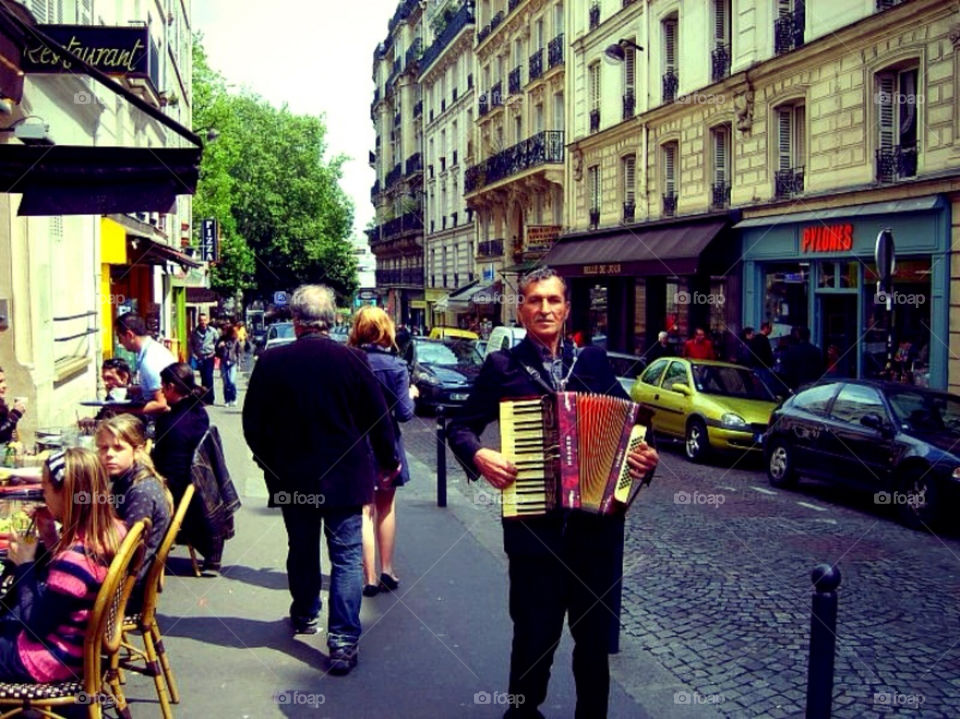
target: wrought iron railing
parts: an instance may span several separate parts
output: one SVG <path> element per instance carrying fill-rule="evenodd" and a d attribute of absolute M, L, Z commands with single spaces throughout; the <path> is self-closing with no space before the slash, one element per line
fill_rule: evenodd
<path fill-rule="evenodd" d="M 420 64 L 421 69 L 425 70 L 467 25 L 474 23 L 475 19 L 472 4 L 465 2 L 447 24 L 439 35 L 423 54 Z"/>
<path fill-rule="evenodd" d="M 416 38 L 407 51 L 405 55 L 404 68 L 408 68 L 413 64 L 417 62 L 421 59 L 423 52 L 423 44 L 421 38 Z"/>
<path fill-rule="evenodd" d="M 729 46 L 723 43 L 718 43 L 712 53 L 712 82 L 718 82 L 728 76 L 730 71 L 731 56 Z"/>
<path fill-rule="evenodd" d="M 804 167 L 793 168 L 776 171 L 775 176 L 775 198 L 787 198 L 802 193 L 804 188 Z"/>
<path fill-rule="evenodd" d="M 398 162 L 391 171 L 387 175 L 385 179 L 385 187 L 389 188 L 401 179 L 402 175 L 402 165 Z"/>
<path fill-rule="evenodd" d="M 561 33 L 548 43 L 548 65 L 551 69 L 556 66 L 564 63 L 564 33 Z"/>
<path fill-rule="evenodd" d="M 414 117 L 418 117 L 422 115 L 423 102 L 421 101 L 416 102 L 413 109 L 413 113 Z"/>
<path fill-rule="evenodd" d="M 589 29 L 593 29 L 599 26 L 600 20 L 600 4 L 596 2 L 589 7 Z"/>
<path fill-rule="evenodd" d="M 537 50 L 530 56 L 528 66 L 528 81 L 532 82 L 534 80 L 540 78 L 543 74 L 543 49 L 541 48 Z"/>
<path fill-rule="evenodd" d="M 624 202 L 623 205 L 623 222 L 633 222 L 635 218 L 635 202 Z"/>
<path fill-rule="evenodd" d="M 591 208 L 589 212 L 589 220 L 591 229 L 595 229 L 599 226 L 600 216 L 600 212 L 599 208 Z"/>
<path fill-rule="evenodd" d="M 490 93 L 490 102 L 492 109 L 503 105 L 502 89 L 502 81 L 499 81 L 492 86 Z"/>
<path fill-rule="evenodd" d="M 730 198 L 731 188 L 728 182 L 718 182 L 712 184 L 711 195 L 711 207 L 715 209 L 722 209 L 728 207 L 730 203 Z"/>
<path fill-rule="evenodd" d="M 804 45 L 805 9 L 802 2 L 798 2 L 795 10 L 791 13 L 783 14 L 776 19 L 774 24 L 775 48 L 775 53 L 779 55 L 789 52 Z"/>
<path fill-rule="evenodd" d="M 509 72 L 508 77 L 508 88 L 509 94 L 519 94 L 521 87 L 521 67 L 518 66 Z"/>
<path fill-rule="evenodd" d="M 480 258 L 486 258 L 501 257 L 503 253 L 504 242 L 503 239 L 493 239 L 479 242 L 477 256 Z"/>
<path fill-rule="evenodd" d="M 511 12 L 517 8 L 523 0 L 508 0 L 508 12 Z"/>
<path fill-rule="evenodd" d="M 663 99 L 663 103 L 669 103 L 675 101 L 679 83 L 678 74 L 672 70 L 665 73 L 662 79 Z"/>
<path fill-rule="evenodd" d="M 482 117 L 489 113 L 490 108 L 488 99 L 486 95 L 481 95 L 478 99 L 478 115 Z"/>
<path fill-rule="evenodd" d="M 392 219 L 383 224 L 382 229 L 382 234 L 385 239 L 391 239 L 396 237 L 403 233 L 423 230 L 422 216 L 417 212 L 411 212 Z"/>
<path fill-rule="evenodd" d="M 625 120 L 632 118 L 635 113 L 635 108 L 636 100 L 633 91 L 631 90 L 623 95 L 623 110 L 622 119 Z"/>
<path fill-rule="evenodd" d="M 600 127 L 600 110 L 597 108 L 595 108 L 590 111 L 589 116 L 589 131 L 594 132 L 598 131 Z"/>
<path fill-rule="evenodd" d="M 876 163 L 877 173 L 876 178 L 878 182 L 893 182 L 899 179 L 915 177 L 917 173 L 918 146 L 916 144 L 909 146 L 894 146 L 876 150 Z"/>
<path fill-rule="evenodd" d="M 666 216 L 675 216 L 677 205 L 677 195 L 673 192 L 668 193 L 664 193 L 662 197 L 663 203 L 663 214 Z"/>
<path fill-rule="evenodd" d="M 465 172 L 464 189 L 468 193 L 526 170 L 546 164 L 562 164 L 564 160 L 564 131 L 543 131 L 492 156 L 482 163 L 469 167 Z"/>
<path fill-rule="evenodd" d="M 406 175 L 409 176 L 417 172 L 421 172 L 423 168 L 421 153 L 418 152 L 408 157 L 405 164 Z"/>

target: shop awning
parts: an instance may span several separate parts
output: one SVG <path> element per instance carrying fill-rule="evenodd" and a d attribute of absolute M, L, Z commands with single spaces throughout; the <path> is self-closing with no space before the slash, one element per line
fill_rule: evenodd
<path fill-rule="evenodd" d="M 134 263 L 165 264 L 169 261 L 179 264 L 185 269 L 190 267 L 199 268 L 202 264 L 171 246 L 155 240 L 146 238 L 137 239 L 141 244 L 142 253 L 134 258 Z"/>
<path fill-rule="evenodd" d="M 6 192 L 23 194 L 18 215 L 104 214 L 134 212 L 170 212 L 178 194 L 194 194 L 197 185 L 201 148 L 147 148 L 104 146 L 33 146 L 5 144 L 0 146 L 0 189 Z"/>
<path fill-rule="evenodd" d="M 435 303 L 434 307 L 435 311 L 467 311 L 471 302 L 475 304 L 491 304 L 496 301 L 500 283 L 496 282 L 481 285 L 480 281 L 475 281 L 450 293 Z"/>
<path fill-rule="evenodd" d="M 696 273 L 700 256 L 711 242 L 728 224 L 727 218 L 696 223 L 663 225 L 642 229 L 625 230 L 601 237 L 581 236 L 561 238 L 540 262 L 557 270 L 559 274 L 571 276 L 618 274 L 647 275 L 683 275 Z"/>
<path fill-rule="evenodd" d="M 734 229 L 741 229 L 790 223 L 815 222 L 861 216 L 893 214 L 918 211 L 931 211 L 943 206 L 943 199 L 938 195 L 929 196 L 843 207 L 830 208 L 821 210 L 782 214 L 746 219 L 735 225 Z"/>

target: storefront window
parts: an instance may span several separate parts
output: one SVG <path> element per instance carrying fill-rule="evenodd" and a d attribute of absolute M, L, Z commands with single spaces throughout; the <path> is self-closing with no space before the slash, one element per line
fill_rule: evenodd
<path fill-rule="evenodd" d="M 590 311 L 589 315 L 590 329 L 590 343 L 605 348 L 607 344 L 608 314 L 608 297 L 609 291 L 608 287 L 601 285 L 595 285 L 590 290 Z"/>
<path fill-rule="evenodd" d="M 893 312 L 887 312 L 885 296 L 877 293 L 877 273 L 874 263 L 865 264 L 864 271 L 863 305 L 864 309 L 862 376 L 874 378 L 881 377 L 910 384 L 928 386 L 929 374 L 931 291 L 931 263 L 929 259 L 898 260 L 890 297 Z M 893 317 L 893 367 L 887 368 L 887 337 L 891 313 Z"/>
<path fill-rule="evenodd" d="M 836 262 L 832 261 L 819 262 L 818 289 L 849 289 L 858 287 L 858 272 L 859 262 L 853 261 Z"/>
<path fill-rule="evenodd" d="M 764 284 L 765 290 L 762 321 L 770 322 L 772 326 L 771 339 L 788 336 L 793 326 L 808 326 L 808 289 L 810 274 L 810 263 L 779 263 L 766 265 L 764 269 Z"/>

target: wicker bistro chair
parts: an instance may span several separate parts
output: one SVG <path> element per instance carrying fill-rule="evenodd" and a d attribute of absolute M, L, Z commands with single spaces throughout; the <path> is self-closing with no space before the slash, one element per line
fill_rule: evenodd
<path fill-rule="evenodd" d="M 196 490 L 191 483 L 186 489 L 144 581 L 144 594 L 141 612 L 135 615 L 126 616 L 123 625 L 123 655 L 117 653 L 114 658 L 114 669 L 120 668 L 153 677 L 163 718 L 172 719 L 170 703 L 179 703 L 180 699 L 174 675 L 166 654 L 160 630 L 155 617 L 159 594 L 163 589 L 166 560 L 177 536 L 187 510 Z M 131 644 L 128 634 L 136 631 L 142 635 L 143 650 Z"/>
<path fill-rule="evenodd" d="M 134 525 L 128 532 L 110 566 L 106 577 L 97 595 L 93 610 L 87 624 L 83 653 L 83 676 L 77 681 L 65 681 L 39 684 L 23 683 L 0 683 L 0 707 L 14 707 L 0 714 L 1 719 L 33 711 L 44 717 L 64 719 L 55 710 L 63 706 L 86 705 L 88 718 L 95 719 L 102 717 L 104 706 L 113 706 L 122 717 L 129 718 L 130 713 L 119 687 L 119 677 L 110 669 L 112 657 L 117 654 L 121 646 L 122 618 L 145 553 L 144 537 L 150 524 L 147 518 Z"/>

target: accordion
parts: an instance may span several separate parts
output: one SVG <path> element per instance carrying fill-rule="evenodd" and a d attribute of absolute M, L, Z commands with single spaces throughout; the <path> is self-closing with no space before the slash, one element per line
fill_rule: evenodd
<path fill-rule="evenodd" d="M 500 426 L 502 453 L 519 469 L 516 481 L 502 490 L 502 517 L 542 516 L 558 506 L 600 514 L 614 514 L 629 506 L 643 485 L 649 483 L 653 472 L 640 479 L 634 479 L 629 472 L 626 455 L 645 441 L 648 427 L 638 421 L 649 422 L 649 411 L 634 402 L 604 395 L 568 392 L 541 397 L 502 400 L 500 404 Z"/>

